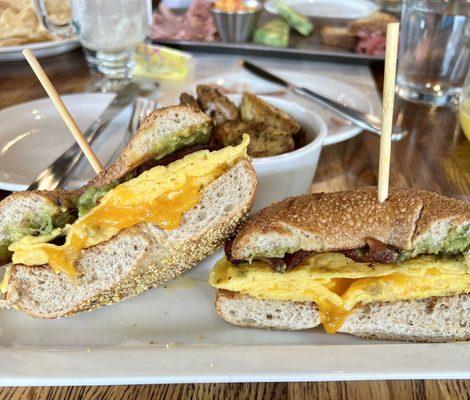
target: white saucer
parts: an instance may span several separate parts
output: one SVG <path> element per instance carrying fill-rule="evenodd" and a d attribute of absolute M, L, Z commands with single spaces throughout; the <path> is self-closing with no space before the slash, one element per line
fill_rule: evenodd
<path fill-rule="evenodd" d="M 323 145 L 334 144 L 348 139 L 360 133 L 362 129 L 350 123 L 339 118 L 325 110 L 315 103 L 285 92 L 283 88 L 261 79 L 246 71 L 240 71 L 217 76 L 192 83 L 185 91 L 191 94 L 195 94 L 195 87 L 199 84 L 214 84 L 223 92 L 229 94 L 235 94 L 249 91 L 256 94 L 269 95 L 285 98 L 298 103 L 315 113 L 327 123 L 328 134 Z M 306 87 L 326 97 L 363 112 L 371 112 L 372 106 L 368 98 L 358 90 L 342 82 L 312 74 L 296 72 L 286 72 L 270 69 L 272 73 L 297 85 Z M 174 100 L 174 104 L 179 102 L 179 95 Z"/>
<path fill-rule="evenodd" d="M 283 2 L 291 7 L 298 12 L 308 17 L 343 19 L 356 19 L 366 17 L 378 10 L 378 6 L 374 2 L 367 0 L 283 0 Z M 264 4 L 265 10 L 273 14 L 278 14 L 275 10 L 274 3 L 277 0 L 269 0 Z"/>
<path fill-rule="evenodd" d="M 72 38 L 70 39 L 57 40 L 25 44 L 14 46 L 10 46 L 0 47 L 0 62 L 20 61 L 25 59 L 22 52 L 26 47 L 32 50 L 37 58 L 42 58 L 54 56 L 69 52 L 79 47 L 81 45 L 76 39 Z"/>
<path fill-rule="evenodd" d="M 14 191 L 25 190 L 37 175 L 66 150 L 75 141 L 53 105 L 48 98 L 41 99 L 13 106 L 0 111 L 0 189 Z M 105 94 L 87 93 L 83 94 L 66 95 L 62 97 L 67 107 L 83 132 L 87 129 L 113 99 L 114 94 Z M 93 147 L 101 162 L 105 163 L 111 158 L 115 148 L 119 145 L 126 131 L 131 112 L 130 105 L 113 121 L 94 143 Z M 95 175 L 85 159 L 76 170 L 75 177 L 68 187 L 79 187 Z"/>

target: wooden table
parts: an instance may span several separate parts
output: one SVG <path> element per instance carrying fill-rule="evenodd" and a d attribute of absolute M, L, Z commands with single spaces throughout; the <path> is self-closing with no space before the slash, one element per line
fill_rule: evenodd
<path fill-rule="evenodd" d="M 169 385 L 32 388 L 0 388 L 0 400 L 31 399 L 68 399 L 72 400 L 145 399 L 307 399 L 353 400 L 358 399 L 453 399 L 470 399 L 470 381 L 450 380 L 418 381 L 379 381 L 312 383 L 201 384 Z M 408 131 L 408 136 L 400 142 L 393 145 L 392 157 L 391 184 L 397 186 L 408 186 L 427 189 L 470 201 L 470 144 L 460 132 L 456 110 L 439 109 L 398 101 L 396 107 L 398 120 Z M 350 140 L 324 148 L 321 157 L 312 190 L 317 191 L 334 191 L 361 185 L 372 185 L 377 183 L 377 172 L 379 140 L 373 135 L 365 133 Z M 14 104 L 39 98 L 46 95 L 25 63 L 0 64 L 0 109 Z M 80 51 L 41 62 L 60 94 L 84 91 L 92 80 Z M 382 83 L 381 69 L 379 65 L 374 70 L 378 86 Z"/>

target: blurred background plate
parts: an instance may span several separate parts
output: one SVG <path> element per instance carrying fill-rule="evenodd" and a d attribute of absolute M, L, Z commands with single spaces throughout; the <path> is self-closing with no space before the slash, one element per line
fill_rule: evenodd
<path fill-rule="evenodd" d="M 0 111 L 0 189 L 15 191 L 25 190 L 37 175 L 49 165 L 69 147 L 74 141 L 73 137 L 60 117 L 52 102 L 47 98 L 41 99 L 13 106 Z M 61 96 L 65 104 L 83 132 L 86 130 L 114 98 L 114 94 L 88 93 Z M 102 163 L 106 163 L 111 157 L 124 136 L 132 110 L 130 105 L 116 117 L 94 143 L 93 148 Z M 77 168 L 68 187 L 78 188 L 95 175 L 85 158 Z"/>
<path fill-rule="evenodd" d="M 200 84 L 208 84 L 217 87 L 223 94 L 236 94 L 248 91 L 257 94 L 287 98 L 300 104 L 304 107 L 312 111 L 325 121 L 328 131 L 324 144 L 329 145 L 346 140 L 360 133 L 362 129 L 335 116 L 314 103 L 288 93 L 282 88 L 259 78 L 245 71 L 240 71 L 221 75 L 193 82 L 185 91 L 194 95 L 196 86 Z M 367 113 L 371 112 L 372 108 L 371 102 L 365 95 L 355 88 L 345 83 L 309 73 L 289 72 L 273 69 L 269 69 L 272 73 L 299 86 L 303 86 L 340 103 Z M 179 92 L 172 102 L 179 103 Z"/>
<path fill-rule="evenodd" d="M 32 43 L 15 46 L 0 47 L 0 62 L 20 61 L 25 59 L 22 52 L 25 48 L 29 48 L 33 51 L 37 58 L 43 58 L 63 54 L 73 50 L 81 46 L 75 38 L 68 39 L 51 41 Z"/>
<path fill-rule="evenodd" d="M 384 55 L 373 55 L 361 53 L 326 45 L 320 42 L 320 35 L 314 33 L 311 37 L 306 37 L 292 32 L 288 47 L 274 47 L 256 43 L 252 41 L 244 43 L 228 43 L 219 41 L 209 42 L 205 41 L 169 40 L 154 40 L 153 42 L 159 44 L 190 52 L 203 52 L 218 55 L 220 58 L 232 55 L 259 56 L 281 59 L 317 61 L 325 61 L 337 63 L 343 63 L 364 65 L 368 65 L 375 62 L 384 62 Z M 269 19 L 269 14 L 261 14 L 260 21 L 261 24 Z M 321 24 L 315 22 L 315 32 L 321 32 Z M 336 24 L 341 20 L 337 19 L 331 24 Z"/>
<path fill-rule="evenodd" d="M 308 17 L 321 18 L 348 19 L 354 19 L 366 17 L 378 10 L 378 5 L 371 1 L 365 0 L 284 0 L 283 2 L 291 7 L 298 12 Z M 275 0 L 268 0 L 264 5 L 266 10 L 273 14 L 277 14 L 274 6 Z"/>

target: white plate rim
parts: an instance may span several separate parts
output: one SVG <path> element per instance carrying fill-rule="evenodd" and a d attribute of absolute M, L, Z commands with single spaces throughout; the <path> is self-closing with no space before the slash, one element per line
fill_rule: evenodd
<path fill-rule="evenodd" d="M 359 16 L 337 16 L 331 17 L 322 15 L 314 14 L 309 14 L 305 16 L 312 18 L 331 19 L 329 18 L 340 19 L 356 19 L 366 17 L 379 10 L 378 5 L 369 0 L 353 0 L 357 3 L 363 4 L 370 12 L 366 14 Z M 264 7 L 267 12 L 272 14 L 277 15 L 274 7 L 272 4 L 274 0 L 268 0 L 264 3 Z M 319 0 L 330 4 L 336 2 L 340 4 L 346 2 L 350 2 L 347 0 Z M 288 6 L 291 3 L 298 3 L 304 0 L 283 0 Z"/>
<path fill-rule="evenodd" d="M 7 54 L 20 52 L 26 48 L 28 48 L 34 51 L 35 50 L 51 49 L 59 46 L 66 45 L 74 43 L 79 43 L 77 39 L 73 38 L 69 38 L 67 39 L 61 39 L 46 41 L 30 43 L 20 44 L 22 45 L 0 47 L 0 54 Z"/>
<path fill-rule="evenodd" d="M 354 137 L 363 132 L 363 129 L 354 125 L 350 125 L 349 129 L 342 133 L 337 133 L 331 136 L 328 131 L 324 141 L 323 146 L 327 146 L 347 140 Z M 368 108 L 368 112 L 372 112 L 372 104 L 369 98 L 362 93 L 356 88 L 342 81 L 323 76 L 315 76 L 315 79 L 322 81 L 325 83 L 330 83 L 345 88 L 350 91 L 356 96 L 363 99 Z M 208 78 L 199 79 L 191 82 L 185 87 L 183 91 L 188 92 L 194 92 L 195 88 L 198 84 L 211 83 L 215 82 L 220 79 L 224 79 L 228 76 L 242 74 L 246 72 L 242 70 L 230 71 L 224 74 L 221 74 Z M 304 71 L 295 72 L 291 71 L 285 71 L 286 74 L 297 74 L 301 76 L 309 76 L 311 75 Z M 176 104 L 179 104 L 179 92 L 172 101 Z M 270 69 L 270 72 L 275 74 L 277 73 L 276 69 Z M 305 108 L 305 104 L 298 103 L 299 106 Z M 328 129 L 328 122 L 324 121 L 326 124 Z"/>
<path fill-rule="evenodd" d="M 62 99 L 68 101 L 77 101 L 81 102 L 90 101 L 85 99 L 92 99 L 101 97 L 102 101 L 106 97 L 108 102 L 112 100 L 109 98 L 114 96 L 114 94 L 83 92 L 85 93 L 76 93 L 68 94 L 61 96 Z M 3 113 L 10 113 L 17 108 L 21 109 L 32 108 L 39 104 L 47 104 L 51 100 L 47 97 L 44 97 L 37 99 L 26 102 L 20 103 L 4 108 L 0 110 L 0 119 Z M 8 182 L 1 180 L 0 176 L 0 190 L 13 191 L 11 192 L 19 191 L 23 191 L 27 189 L 28 185 L 24 184 L 20 184 L 12 182 Z M 53 108 L 52 102 L 49 106 Z"/>
<path fill-rule="evenodd" d="M 2 361 L 0 368 L 0 386 L 99 385 L 228 382 L 266 382 L 371 380 L 396 379 L 470 379 L 470 360 L 463 356 L 470 348 L 470 343 L 425 344 L 399 343 L 355 345 L 308 345 L 224 346 L 196 345 L 176 346 L 168 348 L 164 346 L 151 346 L 88 348 L 20 348 L 0 349 Z M 283 363 L 276 363 L 280 358 Z"/>

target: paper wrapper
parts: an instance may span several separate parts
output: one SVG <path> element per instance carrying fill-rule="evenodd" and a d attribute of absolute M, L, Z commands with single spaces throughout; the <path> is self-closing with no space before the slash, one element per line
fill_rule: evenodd
<path fill-rule="evenodd" d="M 194 62 L 192 56 L 188 53 L 162 46 L 154 45 L 139 45 L 135 57 L 134 75 L 153 80 L 183 80 L 188 78 L 192 71 Z"/>

